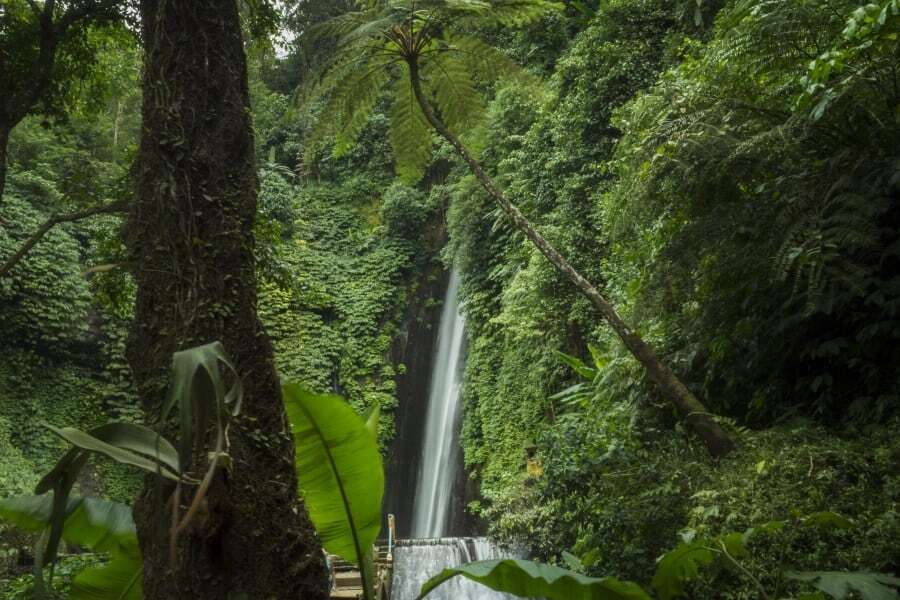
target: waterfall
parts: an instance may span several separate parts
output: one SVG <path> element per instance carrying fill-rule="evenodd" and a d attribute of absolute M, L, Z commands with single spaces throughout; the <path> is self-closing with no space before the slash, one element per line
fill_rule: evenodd
<path fill-rule="evenodd" d="M 404 540 L 395 548 L 394 559 L 394 571 L 391 595 L 391 600 L 415 600 L 423 584 L 430 578 L 446 568 L 477 560 L 486 560 L 502 557 L 496 547 L 484 538 L 444 538 L 423 540 Z M 460 576 L 457 576 L 442 584 L 427 596 L 428 600 L 507 600 L 515 597 L 497 592 Z"/>
<path fill-rule="evenodd" d="M 460 312 L 458 297 L 460 278 L 455 268 L 451 272 L 445 296 L 438 334 L 437 354 L 433 362 L 421 457 L 413 507 L 412 536 L 416 538 L 437 538 L 447 535 L 448 522 L 454 482 L 457 468 L 455 446 L 457 442 L 457 427 L 462 369 L 464 362 L 464 320 Z"/>
<path fill-rule="evenodd" d="M 394 551 L 394 569 L 391 600 L 415 600 L 424 582 L 444 569 L 469 562 L 502 557 L 501 553 L 489 540 L 482 538 L 458 538 L 442 537 L 449 534 L 449 519 L 458 459 L 458 427 L 462 370 L 464 363 L 464 320 L 460 312 L 458 298 L 460 278 L 455 268 L 451 271 L 443 306 L 437 340 L 437 354 L 433 362 L 421 455 L 413 507 L 412 534 L 415 539 L 401 540 Z M 514 597 L 496 592 L 462 577 L 455 577 L 439 587 L 428 596 L 428 600 L 506 600 Z"/>

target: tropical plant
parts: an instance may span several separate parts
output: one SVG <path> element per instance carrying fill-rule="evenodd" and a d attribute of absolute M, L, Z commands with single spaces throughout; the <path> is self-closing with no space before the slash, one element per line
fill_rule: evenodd
<path fill-rule="evenodd" d="M 582 599 L 587 600 L 673 600 L 687 596 L 686 585 L 699 577 L 700 568 L 721 561 L 734 569 L 752 582 L 760 598 L 772 597 L 767 589 L 737 560 L 750 555 L 749 543 L 761 534 L 775 534 L 783 530 L 786 522 L 773 521 L 739 532 L 729 532 L 715 537 L 696 537 L 692 531 L 683 532 L 683 542 L 659 558 L 651 584 L 655 594 L 651 596 L 637 584 L 610 577 L 588 577 L 578 572 L 584 568 L 573 555 L 565 555 L 573 570 L 526 560 L 508 559 L 480 561 L 444 570 L 423 584 L 419 599 L 423 598 L 440 585 L 453 577 L 462 576 L 495 590 L 523 597 L 543 597 L 552 600 Z M 865 600 L 889 600 L 897 597 L 894 588 L 900 588 L 900 579 L 883 573 L 823 571 L 805 572 L 785 571 L 785 575 L 790 579 L 809 583 L 836 600 L 844 600 L 855 592 Z M 831 511 L 821 511 L 797 520 L 796 525 L 821 529 L 852 527 L 849 520 Z"/>
<path fill-rule="evenodd" d="M 282 386 L 285 404 L 295 444 L 299 490 L 324 549 L 357 565 L 361 572 L 366 600 L 373 599 L 372 549 L 380 531 L 382 498 L 384 494 L 384 472 L 377 440 L 378 410 L 374 410 L 365 422 L 340 396 L 314 394 L 295 384 L 289 383 Z"/>
<path fill-rule="evenodd" d="M 102 455 L 121 463 L 173 481 L 177 484 L 171 501 L 172 519 L 170 542 L 173 553 L 178 536 L 191 523 L 203 504 L 213 476 L 224 465 L 230 466 L 227 435 L 230 419 L 238 414 L 243 396 L 242 385 L 220 342 L 215 342 L 175 353 L 172 362 L 172 380 L 167 401 L 161 410 L 164 424 L 174 409 L 178 412 L 178 449 L 160 434 L 142 425 L 113 422 L 85 432 L 74 428 L 46 425 L 49 429 L 73 446 L 36 485 L 37 496 L 7 500 L 4 505 L 13 522 L 33 529 L 45 520 L 49 528 L 39 543 L 36 576 L 39 586 L 44 586 L 42 565 L 50 565 L 49 585 L 52 585 L 53 566 L 70 520 L 83 503 L 70 498 L 72 488 L 92 453 Z M 195 455 L 201 451 L 208 457 L 208 466 L 202 480 L 192 477 Z M 182 488 L 184 484 L 198 487 L 183 518 L 180 514 Z M 209 452 L 205 451 L 205 435 L 212 422 L 215 433 L 215 444 Z M 226 384 L 220 364 L 232 374 L 230 387 Z"/>
<path fill-rule="evenodd" d="M 444 570 L 427 581 L 422 587 L 419 599 L 423 598 L 443 583 L 456 576 L 462 576 L 497 591 L 513 594 L 525 598 L 545 598 L 549 600 L 650 600 L 650 596 L 635 583 L 621 581 L 613 577 L 595 578 L 554 566 L 526 560 L 514 559 L 503 559 L 475 562 Z"/>
<path fill-rule="evenodd" d="M 143 597 L 141 584 L 142 566 L 140 551 L 130 506 L 99 499 L 69 497 L 62 516 L 61 539 L 69 543 L 87 548 L 97 553 L 106 553 L 110 559 L 105 565 L 82 570 L 74 577 L 68 597 L 72 600 L 139 600 Z M 46 532 L 56 524 L 55 496 L 22 496 L 0 500 L 0 517 L 22 529 L 43 534 L 42 541 L 46 544 Z M 45 592 L 41 575 L 42 563 L 38 554 L 35 583 L 38 595 Z"/>
<path fill-rule="evenodd" d="M 229 464 L 227 434 L 230 418 L 237 415 L 243 393 L 238 379 L 229 387 L 220 365 L 230 371 L 234 368 L 218 342 L 176 353 L 173 359 L 173 379 L 162 422 L 177 408 L 179 425 L 178 449 L 157 433 L 139 425 L 111 423 L 86 433 L 72 428 L 50 428 L 73 446 L 36 488 L 40 496 L 19 496 L 0 501 L 0 518 L 25 530 L 43 533 L 38 545 L 35 579 L 39 590 L 44 589 L 43 566 L 50 564 L 50 584 L 59 544 L 64 541 L 111 555 L 106 567 L 81 571 L 73 583 L 72 600 L 85 598 L 129 600 L 141 598 L 140 576 L 143 567 L 131 511 L 127 506 L 103 500 L 72 498 L 69 493 L 90 452 L 102 454 L 114 460 L 178 482 L 172 501 L 174 511 L 180 510 L 179 490 L 182 484 L 200 485 L 184 517 L 172 516 L 174 537 L 192 520 L 217 467 Z M 295 443 L 298 473 L 298 488 L 326 550 L 357 564 L 365 582 L 366 598 L 373 598 L 372 548 L 380 530 L 384 475 L 377 439 L 380 410 L 374 409 L 364 421 L 340 396 L 312 394 L 296 384 L 286 383 L 282 389 Z M 216 443 L 210 454 L 209 467 L 201 482 L 187 474 L 200 436 L 210 421 L 215 421 Z"/>
<path fill-rule="evenodd" d="M 398 173 L 407 180 L 418 180 L 429 162 L 432 128 L 454 148 L 489 195 L 514 224 L 559 271 L 586 296 L 691 427 L 699 434 L 713 456 L 721 456 L 733 449 L 733 441 L 706 408 L 634 329 L 626 324 L 611 303 L 542 236 L 493 181 L 463 140 L 480 124 L 483 103 L 475 82 L 491 83 L 501 75 L 522 73 L 509 59 L 480 40 L 460 33 L 458 29 L 489 26 L 517 27 L 534 21 L 560 5 L 546 0 L 360 0 L 358 9 L 329 21 L 322 30 L 340 37 L 338 58 L 327 66 L 327 71 L 313 94 L 314 98 L 327 97 L 324 110 L 331 118 L 321 120 L 308 148 L 325 135 L 334 135 L 337 154 L 349 149 L 365 125 L 381 93 L 398 71 L 392 85 L 391 138 Z"/>

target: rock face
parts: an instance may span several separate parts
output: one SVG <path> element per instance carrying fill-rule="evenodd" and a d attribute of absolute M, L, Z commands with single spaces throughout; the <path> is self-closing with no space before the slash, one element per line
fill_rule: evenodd
<path fill-rule="evenodd" d="M 385 520 L 388 513 L 395 514 L 397 531 L 400 537 L 410 536 L 417 474 L 421 452 L 426 414 L 431 372 L 441 312 L 440 300 L 444 297 L 448 279 L 448 275 L 439 261 L 435 260 L 433 264 L 423 271 L 423 275 L 416 291 L 411 297 L 403 322 L 401 332 L 394 344 L 392 355 L 394 364 L 405 364 L 405 372 L 397 375 L 397 390 L 398 406 L 395 413 L 396 423 L 396 432 L 386 464 L 386 475 Z M 386 522 L 383 526 L 386 532 Z"/>
<path fill-rule="evenodd" d="M 391 513 L 396 516 L 397 535 L 401 538 L 422 537 L 422 524 L 414 525 L 415 501 L 421 501 L 417 487 L 422 461 L 432 384 L 441 381 L 448 382 L 453 380 L 439 377 L 434 372 L 439 353 L 441 314 L 447 300 L 449 274 L 439 264 L 426 271 L 422 283 L 409 305 L 401 333 L 395 345 L 394 363 L 404 363 L 406 370 L 397 380 L 398 407 L 396 413 L 397 430 L 387 465 L 388 490 L 385 505 L 385 515 Z M 451 425 L 450 455 L 451 467 L 446 470 L 453 474 L 446 525 L 440 533 L 428 537 L 475 535 L 478 528 L 465 510 L 467 503 L 477 497 L 477 486 L 473 486 L 464 469 L 462 453 L 458 438 L 461 416 L 457 414 Z M 430 440 L 434 445 L 439 440 Z"/>

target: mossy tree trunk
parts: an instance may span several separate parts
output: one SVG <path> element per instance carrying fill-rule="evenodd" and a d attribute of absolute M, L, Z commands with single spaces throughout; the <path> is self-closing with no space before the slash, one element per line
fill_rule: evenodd
<path fill-rule="evenodd" d="M 149 420 L 158 419 L 173 351 L 220 339 L 239 370 L 245 391 L 242 413 L 230 426 L 231 468 L 218 472 L 199 515 L 179 538 L 173 561 L 169 561 L 169 544 L 171 487 L 150 477 L 135 504 L 135 518 L 144 559 L 144 596 L 149 599 L 200 598 L 217 599 L 327 599 L 327 576 L 320 546 L 296 492 L 293 451 L 273 361 L 273 350 L 258 321 L 253 231 L 258 189 L 249 107 L 246 64 L 236 0 L 140 0 L 145 50 L 143 123 L 141 144 L 135 167 L 136 197 L 125 230 L 137 286 L 136 312 L 127 354 Z M 206 464 L 206 456 L 196 456 L 197 467 Z"/>
<path fill-rule="evenodd" d="M 722 457 L 734 448 L 734 443 L 705 407 L 658 356 L 652 347 L 624 322 L 615 309 L 602 295 L 596 287 L 579 273 L 531 224 L 520 211 L 502 192 L 458 138 L 450 131 L 433 109 L 422 89 L 417 62 L 412 58 L 408 62 L 411 83 L 416 99 L 426 119 L 433 128 L 454 147 L 484 188 L 518 229 L 527 237 L 558 271 L 572 283 L 592 304 L 607 322 L 633 356 L 638 360 L 685 421 L 701 438 L 712 456 Z"/>

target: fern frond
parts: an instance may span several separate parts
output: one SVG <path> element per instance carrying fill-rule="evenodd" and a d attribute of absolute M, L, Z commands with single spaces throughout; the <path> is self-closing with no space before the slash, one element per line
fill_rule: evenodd
<path fill-rule="evenodd" d="M 561 3 L 545 0 L 444 0 L 448 12 L 455 13 L 469 14 L 481 24 L 494 24 L 509 27 L 518 27 L 532 23 L 551 12 L 561 10 L 565 7 Z"/>
<path fill-rule="evenodd" d="M 350 149 L 365 126 L 374 109 L 376 103 L 389 76 L 389 67 L 392 57 L 378 53 L 374 53 L 352 60 L 348 60 L 332 68 L 303 104 L 310 105 L 324 98 L 325 100 L 314 127 L 305 141 L 305 149 L 304 156 L 307 163 L 311 160 L 319 144 L 331 136 L 335 138 L 335 155 L 339 156 Z"/>
<path fill-rule="evenodd" d="M 510 58 L 495 48 L 477 38 L 466 36 L 447 36 L 448 49 L 476 79 L 489 84 L 505 77 L 520 79 L 524 83 L 540 87 L 542 86 L 541 80 L 524 69 Z"/>
<path fill-rule="evenodd" d="M 389 76 L 388 68 L 389 60 L 382 57 L 374 57 L 365 67 L 359 69 L 340 87 L 341 91 L 339 109 L 333 114 L 324 117 L 335 119 L 341 124 L 336 136 L 335 155 L 340 156 L 353 146 L 374 110 L 376 103 Z"/>
<path fill-rule="evenodd" d="M 430 127 L 416 100 L 409 76 L 408 67 L 403 63 L 401 76 L 396 80 L 393 92 L 393 102 L 390 114 L 390 137 L 395 159 L 395 168 L 399 177 L 406 182 L 417 182 L 422 176 L 430 161 L 431 139 Z"/>
<path fill-rule="evenodd" d="M 484 118 L 485 106 L 481 95 L 474 85 L 471 77 L 464 63 L 448 53 L 436 53 L 429 55 L 422 68 L 423 81 L 434 102 L 437 106 L 445 123 L 454 134 L 460 136 L 478 126 Z"/>

